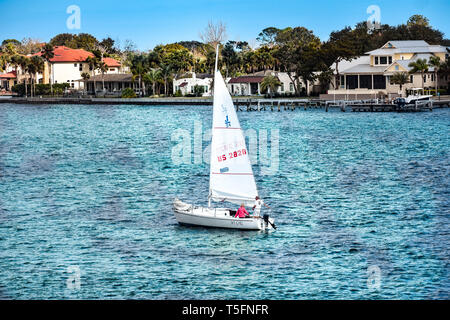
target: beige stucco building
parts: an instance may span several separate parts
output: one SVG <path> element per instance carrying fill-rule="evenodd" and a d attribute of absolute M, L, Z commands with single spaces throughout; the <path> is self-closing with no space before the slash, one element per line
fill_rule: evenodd
<path fill-rule="evenodd" d="M 413 88 L 422 88 L 422 75 L 419 73 L 409 74 L 409 83 L 404 85 L 401 93 L 399 85 L 392 84 L 391 78 L 394 73 L 399 72 L 409 73 L 411 69 L 408 64 L 419 59 L 424 59 L 428 62 L 431 56 L 439 57 L 443 63 L 448 55 L 447 47 L 437 45 L 430 45 L 422 40 L 416 40 L 412 41 L 390 41 L 380 48 L 366 53 L 367 54 L 349 62 L 347 61 L 342 62 L 338 65 L 339 71 L 339 82 L 334 81 L 330 89 L 327 94 L 341 97 L 353 97 L 358 96 L 362 98 L 374 97 L 381 94 L 393 97 L 404 94 L 406 90 Z M 439 76 L 435 80 L 434 68 L 430 66 L 423 78 L 423 86 L 426 88 L 434 88 L 437 80 L 438 88 L 447 88 L 449 80 L 447 76 Z M 337 73 L 335 64 L 335 74 Z"/>

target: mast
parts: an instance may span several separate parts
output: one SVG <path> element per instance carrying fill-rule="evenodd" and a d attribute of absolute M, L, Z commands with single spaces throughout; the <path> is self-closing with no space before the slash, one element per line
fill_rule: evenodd
<path fill-rule="evenodd" d="M 214 84 L 213 93 L 215 96 L 217 84 L 217 79 L 216 75 L 218 67 L 218 54 L 219 44 L 217 44 L 216 49 L 215 65 L 214 72 Z M 210 192 L 208 196 L 208 207 L 210 208 L 211 206 L 212 194 L 210 188 Z M 213 111 L 214 109 L 214 101 L 213 103 Z M 211 152 L 211 160 L 213 156 Z M 213 98 L 214 100 L 214 95 Z M 214 123 L 213 126 L 214 128 Z"/>
<path fill-rule="evenodd" d="M 218 60 L 219 46 L 219 42 L 216 47 L 216 51 L 215 66 L 214 72 L 215 74 L 218 69 Z"/>

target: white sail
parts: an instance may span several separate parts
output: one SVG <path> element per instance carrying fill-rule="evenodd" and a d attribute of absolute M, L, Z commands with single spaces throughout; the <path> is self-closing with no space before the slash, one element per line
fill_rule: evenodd
<path fill-rule="evenodd" d="M 210 170 L 210 196 L 213 201 L 227 201 L 238 204 L 244 203 L 247 205 L 252 205 L 255 198 L 258 194 L 246 145 L 245 140 L 231 97 L 221 74 L 216 68 L 214 84 L 213 119 Z"/>

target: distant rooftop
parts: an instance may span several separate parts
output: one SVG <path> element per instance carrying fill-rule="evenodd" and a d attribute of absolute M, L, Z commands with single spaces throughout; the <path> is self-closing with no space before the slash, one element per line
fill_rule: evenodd
<path fill-rule="evenodd" d="M 16 72 L 14 71 L 12 71 L 4 74 L 0 74 L 0 79 L 11 79 L 16 78 Z"/>
<path fill-rule="evenodd" d="M 388 41 L 382 48 L 396 48 L 415 47 L 425 47 L 429 46 L 429 44 L 423 40 L 398 40 L 396 41 Z"/>
<path fill-rule="evenodd" d="M 54 46 L 54 57 L 49 61 L 53 62 L 83 62 L 89 57 L 94 57 L 94 54 L 83 49 L 75 49 L 69 48 L 65 46 Z M 108 67 L 120 67 L 120 62 L 112 58 L 104 58 L 103 60 Z M 42 56 L 42 52 L 39 52 L 34 55 Z"/>
<path fill-rule="evenodd" d="M 380 48 L 368 52 L 365 54 L 376 55 L 387 55 L 397 53 L 443 53 L 447 52 L 447 48 L 445 46 L 435 45 L 430 45 L 426 42 L 422 40 L 402 40 L 400 41 L 389 41 L 384 45 Z"/>

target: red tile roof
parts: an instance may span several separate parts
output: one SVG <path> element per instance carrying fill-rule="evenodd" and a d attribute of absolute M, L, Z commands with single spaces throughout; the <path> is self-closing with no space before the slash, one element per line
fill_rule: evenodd
<path fill-rule="evenodd" d="M 82 49 L 73 49 L 63 46 L 55 46 L 54 49 L 54 57 L 49 61 L 54 62 L 82 62 L 86 60 L 86 58 L 95 56 L 92 53 Z M 40 52 L 35 55 L 41 56 L 43 54 Z"/>
<path fill-rule="evenodd" d="M 121 66 L 120 62 L 112 58 L 107 57 L 106 56 L 103 60 L 109 68 L 110 67 L 119 67 Z"/>
<path fill-rule="evenodd" d="M 264 77 L 265 76 L 239 76 L 241 77 L 231 78 L 228 83 L 260 83 L 263 81 Z"/>
<path fill-rule="evenodd" d="M 187 85 L 189 84 L 186 82 L 182 82 L 184 83 L 181 83 L 179 87 L 181 88 L 186 86 Z"/>
<path fill-rule="evenodd" d="M 83 49 L 74 49 L 63 46 L 54 46 L 54 57 L 49 61 L 53 62 L 83 62 L 89 57 L 93 57 L 94 54 Z M 104 62 L 106 63 L 108 67 L 120 67 L 120 62 L 112 58 L 103 58 Z M 40 56 L 43 54 L 41 52 L 34 54 Z"/>
<path fill-rule="evenodd" d="M 4 74 L 0 74 L 0 78 L 3 79 L 9 79 L 16 78 L 16 72 L 14 71 L 12 71 Z"/>

